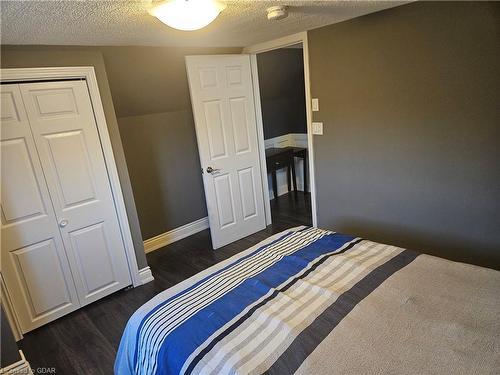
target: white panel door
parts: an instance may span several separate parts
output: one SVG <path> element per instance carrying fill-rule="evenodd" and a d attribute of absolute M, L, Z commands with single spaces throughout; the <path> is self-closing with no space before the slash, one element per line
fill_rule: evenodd
<path fill-rule="evenodd" d="M 203 177 L 213 248 L 220 247 L 265 228 L 265 221 L 254 103 L 249 55 L 221 55 L 219 56 L 186 56 L 186 62 L 200 158 L 203 171 Z"/>
<path fill-rule="evenodd" d="M 1 243 L 2 273 L 11 296 L 22 330 L 26 332 L 79 308 L 79 302 L 62 241 L 58 228 L 56 219 L 21 97 L 19 85 L 15 84 L 1 85 Z"/>
<path fill-rule="evenodd" d="M 20 85 L 21 92 L 36 145 L 49 190 L 77 289 L 79 299 L 82 306 L 129 285 L 131 281 L 125 251 L 95 120 L 92 106 L 85 81 L 62 81 L 24 84 Z"/>

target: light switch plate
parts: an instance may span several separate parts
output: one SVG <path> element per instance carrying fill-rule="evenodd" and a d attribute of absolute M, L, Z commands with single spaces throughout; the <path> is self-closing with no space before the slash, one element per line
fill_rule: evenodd
<path fill-rule="evenodd" d="M 313 98 L 312 101 L 312 111 L 319 111 L 319 99 L 317 98 Z"/>
<path fill-rule="evenodd" d="M 321 122 L 312 122 L 312 131 L 313 135 L 323 135 L 323 123 Z"/>

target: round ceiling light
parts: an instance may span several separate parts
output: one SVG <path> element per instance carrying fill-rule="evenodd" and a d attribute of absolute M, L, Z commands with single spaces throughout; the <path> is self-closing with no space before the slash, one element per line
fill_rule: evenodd
<path fill-rule="evenodd" d="M 198 30 L 206 26 L 216 19 L 219 13 L 226 8 L 226 5 L 214 0 L 168 0 L 153 8 L 150 12 L 154 16 L 167 25 L 173 28 L 186 31 Z"/>

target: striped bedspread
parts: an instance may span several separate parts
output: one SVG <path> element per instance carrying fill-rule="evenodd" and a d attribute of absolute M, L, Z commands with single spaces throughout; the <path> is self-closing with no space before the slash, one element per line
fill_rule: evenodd
<path fill-rule="evenodd" d="M 498 316 L 500 284 L 499 272 L 442 260 L 406 250 L 316 228 L 300 228 L 284 232 L 160 294 L 142 307 L 131 317 L 124 332 L 115 363 L 115 374 L 258 374 L 266 372 L 276 374 L 305 373 L 424 373 L 421 362 L 414 362 L 404 356 L 425 360 L 426 367 L 443 360 L 433 355 L 443 351 L 438 340 L 429 344 L 429 334 L 448 332 L 442 313 L 423 304 L 424 316 L 414 316 L 416 307 L 420 306 L 427 289 L 437 288 L 434 283 L 445 282 L 425 273 L 437 269 L 436 274 L 445 271 L 452 280 L 464 270 L 449 268 L 450 263 L 477 273 L 474 288 L 479 284 L 485 288 L 486 294 L 477 290 L 474 298 L 480 298 L 484 308 L 469 312 L 456 301 L 467 290 L 458 290 L 457 280 L 446 286 L 449 293 L 440 303 L 447 305 L 450 295 L 456 305 L 450 310 L 459 326 L 450 328 L 467 343 L 471 340 L 476 346 L 474 352 L 486 348 L 487 353 L 478 358 L 483 373 L 499 368 L 500 328 Z M 460 373 L 461 354 L 457 347 L 446 373 Z M 480 333 L 460 329 L 463 320 L 474 319 L 474 329 L 479 329 Z M 475 359 L 468 347 L 463 354 L 469 370 L 473 369 Z M 418 327 L 417 321 L 441 319 L 437 326 L 429 324 Z M 489 333 L 478 342 L 477 336 L 496 328 L 496 334 Z M 393 285 L 390 281 L 401 274 L 403 279 Z M 418 282 L 424 288 L 418 292 Z M 420 258 L 426 259 L 421 266 Z M 430 347 L 426 354 L 425 345 Z"/>

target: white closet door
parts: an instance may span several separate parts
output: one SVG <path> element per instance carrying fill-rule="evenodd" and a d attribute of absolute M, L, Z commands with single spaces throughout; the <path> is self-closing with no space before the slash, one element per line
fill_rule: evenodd
<path fill-rule="evenodd" d="M 63 81 L 25 84 L 19 85 L 41 162 L 72 271 L 81 305 L 87 304 L 131 284 L 130 275 L 112 194 L 93 111 L 87 87 L 85 81 Z"/>
<path fill-rule="evenodd" d="M 1 255 L 2 259 L 1 270 L 8 288 L 23 332 L 29 331 L 72 311 L 79 307 L 77 295 L 55 216 L 22 101 L 19 86 L 15 84 L 1 85 Z"/>

